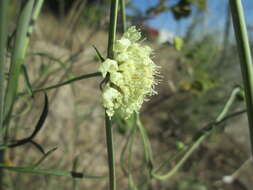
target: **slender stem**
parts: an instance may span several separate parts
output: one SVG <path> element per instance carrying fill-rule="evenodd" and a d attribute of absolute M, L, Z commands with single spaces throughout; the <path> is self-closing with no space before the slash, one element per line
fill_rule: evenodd
<path fill-rule="evenodd" d="M 129 139 L 130 143 L 129 141 L 128 154 L 128 159 L 127 157 L 128 161 L 128 175 L 130 175 L 132 168 L 132 159 L 133 161 L 132 156 L 133 151 L 132 153 L 132 151 L 135 138 L 134 138 L 136 134 L 136 128 L 134 125 L 133 128 L 131 132 L 131 138 Z"/>
<path fill-rule="evenodd" d="M 24 47 L 26 48 L 24 49 L 27 49 L 29 42 L 31 36 L 35 25 L 37 19 L 40 13 L 44 0 L 36 0 L 34 6 L 33 12 L 31 18 L 31 20 L 29 24 L 27 33 Z"/>
<path fill-rule="evenodd" d="M 143 141 L 144 149 L 144 153 L 146 161 L 150 170 L 150 167 L 152 170 L 153 164 L 153 158 L 151 145 L 149 139 L 147 135 L 147 133 L 141 122 L 139 114 L 136 114 L 136 123 L 140 132 L 142 141 Z"/>
<path fill-rule="evenodd" d="M 5 128 L 3 123 L 4 121 L 4 96 L 5 90 L 4 81 L 5 75 L 4 77 L 5 65 L 5 57 L 7 41 L 7 16 L 9 1 L 7 0 L 1 0 L 0 3 L 0 142 L 1 144 L 4 143 Z M 2 169 L 0 169 L 0 189 L 2 189 L 3 183 L 3 179 L 4 173 Z M 0 163 L 3 163 L 4 161 L 4 151 L 2 150 L 0 150 Z"/>
<path fill-rule="evenodd" d="M 12 110 L 13 105 L 16 98 L 17 91 L 18 87 L 18 80 L 20 73 L 21 65 L 24 61 L 26 49 L 25 46 L 29 25 L 32 14 L 34 2 L 34 0 L 26 0 L 28 1 L 24 1 L 23 7 L 19 16 L 18 22 L 17 25 L 17 30 L 15 38 L 15 43 L 14 48 L 12 53 L 10 69 L 9 73 L 10 73 L 6 91 L 5 95 L 4 116 L 4 120 L 8 120 L 8 118 L 7 118 L 10 114 Z"/>
<path fill-rule="evenodd" d="M 5 92 L 4 86 L 4 82 L 5 58 L 6 49 L 7 37 L 7 13 L 9 0 L 1 0 L 0 3 L 0 143 L 3 143 L 4 130 L 3 123 L 4 102 L 4 90 Z"/>
<path fill-rule="evenodd" d="M 221 112 L 216 119 L 215 122 L 220 122 L 225 116 L 228 112 L 230 108 L 234 102 L 237 96 L 240 92 L 241 89 L 238 87 L 236 88 L 232 91 L 230 96 L 228 100 L 223 108 Z"/>
<path fill-rule="evenodd" d="M 132 128 L 129 135 L 128 136 L 126 140 L 126 142 L 122 150 L 120 157 L 120 161 L 121 167 L 123 171 L 126 174 L 124 175 L 129 175 L 129 171 L 131 167 L 130 164 L 131 166 L 132 154 L 132 147 L 134 140 L 134 138 L 136 134 L 136 128 L 137 128 L 136 126 L 132 126 Z M 128 166 L 126 169 L 126 161 L 124 160 L 125 156 L 125 155 L 127 152 L 128 150 Z"/>
<path fill-rule="evenodd" d="M 177 172 L 180 167 L 181 169 L 181 167 L 189 157 L 199 146 L 204 140 L 208 135 L 206 134 L 202 136 L 196 141 L 194 143 L 184 155 L 174 167 L 167 173 L 163 175 L 159 175 L 154 172 L 152 174 L 154 178 L 161 180 L 169 179 L 172 176 Z"/>
<path fill-rule="evenodd" d="M 9 166 L 1 164 L 0 163 L 0 168 L 3 169 L 16 172 L 23 173 L 39 174 L 44 175 L 64 176 L 68 177 L 77 178 L 97 179 L 101 179 L 106 178 L 103 176 L 94 176 L 86 175 L 82 173 L 69 171 L 62 170 L 50 169 L 43 169 L 31 167 L 23 167 Z"/>
<path fill-rule="evenodd" d="M 126 23 L 126 17 L 125 4 L 125 0 L 120 0 L 120 8 L 122 20 L 122 31 L 125 32 L 126 30 L 126 26 L 127 28 Z"/>
<path fill-rule="evenodd" d="M 235 33 L 237 41 L 237 45 L 240 58 L 241 65 L 241 69 L 243 80 L 245 92 L 247 108 L 248 118 L 249 127 L 251 143 L 251 148 L 252 154 L 253 156 L 253 70 L 251 54 L 249 42 L 248 37 L 247 28 L 245 22 L 244 13 L 242 4 L 241 0 L 230 0 L 230 6 L 233 20 L 234 28 Z"/>
<path fill-rule="evenodd" d="M 109 58 L 113 58 L 114 56 L 113 49 L 114 51 L 114 44 L 116 37 L 117 20 L 118 8 L 118 0 L 111 0 L 111 4 L 110 17 L 109 36 L 108 39 L 108 48 L 107 57 Z"/>
<path fill-rule="evenodd" d="M 133 126 L 131 133 L 131 135 L 129 141 L 130 141 L 129 143 L 128 152 L 128 156 L 127 160 L 128 166 L 127 172 L 128 180 L 129 189 L 136 189 L 136 187 L 134 181 L 134 180 L 131 173 L 132 172 L 132 168 L 133 156 L 132 158 L 133 152 L 133 146 L 135 138 L 136 132 L 136 126 Z"/>
<path fill-rule="evenodd" d="M 108 154 L 108 158 L 109 174 L 110 190 L 116 190 L 116 180 L 115 167 L 114 154 L 113 141 L 112 124 L 110 119 L 106 113 L 105 114 L 105 118 L 106 134 L 107 150 Z"/>
<path fill-rule="evenodd" d="M 187 151 L 177 163 L 170 171 L 165 174 L 161 175 L 157 174 L 158 170 L 160 170 L 161 167 L 157 170 L 153 170 L 152 175 L 155 178 L 160 180 L 164 180 L 169 178 L 173 176 L 182 166 L 185 162 L 199 146 L 204 140 L 212 134 L 213 130 L 211 130 L 213 129 L 209 130 L 199 137 L 198 138 L 197 140 L 190 145 Z M 240 89 L 239 88 L 235 88 L 232 92 L 228 100 L 220 113 L 215 120 L 215 123 L 211 126 L 220 124 L 225 118 L 226 115 L 236 99 L 236 97 L 240 91 Z"/>
<path fill-rule="evenodd" d="M 108 115 L 105 112 L 106 130 L 107 147 L 108 157 L 109 176 L 110 186 L 110 190 L 116 190 L 116 175 L 115 171 L 114 152 L 113 141 L 112 126 L 111 121 Z M 118 0 L 111 0 L 110 19 L 109 34 L 108 38 L 108 42 L 107 57 L 113 59 L 114 57 L 114 45 L 116 37 L 117 22 L 118 8 Z"/>
<path fill-rule="evenodd" d="M 56 84 L 48 87 L 36 89 L 32 90 L 33 94 L 38 92 L 47 91 L 53 89 L 58 88 L 62 86 L 70 84 L 76 81 L 77 81 L 90 78 L 94 77 L 101 76 L 101 73 L 99 72 L 94 72 L 96 73 L 87 74 L 72 78 L 72 79 L 65 81 L 61 83 Z M 25 93 L 27 92 L 23 92 L 18 95 L 20 96 L 27 94 Z"/>

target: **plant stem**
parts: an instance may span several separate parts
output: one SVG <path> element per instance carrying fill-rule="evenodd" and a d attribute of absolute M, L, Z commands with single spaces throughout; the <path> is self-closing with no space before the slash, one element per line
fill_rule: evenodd
<path fill-rule="evenodd" d="M 128 181 L 128 188 L 132 190 L 137 190 L 137 188 L 135 184 L 135 182 L 132 175 L 133 165 L 133 146 L 137 130 L 137 126 L 133 125 L 135 126 L 132 126 L 132 128 L 131 135 L 129 140 L 130 142 L 129 141 L 128 154 L 127 161 L 128 167 L 127 171 Z M 137 115 L 136 113 L 135 119 L 137 122 Z"/>
<path fill-rule="evenodd" d="M 108 158 L 109 176 L 110 186 L 110 190 L 116 190 L 116 179 L 115 168 L 114 155 L 113 138 L 112 129 L 112 125 L 111 121 L 109 117 L 105 111 L 105 121 L 107 146 Z M 107 57 L 113 59 L 114 57 L 114 45 L 116 37 L 117 22 L 118 6 L 118 0 L 111 0 L 110 19 L 109 33 L 108 38 L 108 42 Z"/>
<path fill-rule="evenodd" d="M 77 81 L 90 78 L 94 77 L 101 76 L 101 73 L 100 72 L 97 72 L 93 73 L 87 74 L 72 78 L 72 79 L 65 81 L 61 83 L 56 84 L 48 87 L 43 88 L 35 89 L 32 90 L 33 94 L 38 92 L 47 91 L 53 89 L 58 88 L 62 86 L 70 84 L 76 81 Z M 22 92 L 18 95 L 21 96 L 27 94 L 26 92 Z"/>
<path fill-rule="evenodd" d="M 5 85 L 4 81 L 5 75 L 4 77 L 5 65 L 5 57 L 7 41 L 7 15 L 8 8 L 9 2 L 8 0 L 1 0 L 0 3 L 0 144 L 3 144 L 4 142 L 5 128 L 3 123 L 4 119 L 4 101 Z M 2 189 L 3 183 L 3 171 L 4 170 L 0 169 L 0 189 Z M 4 161 L 4 150 L 0 150 L 0 163 L 3 163 Z"/>
<path fill-rule="evenodd" d="M 121 167 L 125 175 L 129 175 L 131 168 L 132 152 L 132 148 L 136 134 L 136 130 L 137 128 L 136 126 L 132 126 L 132 128 L 129 135 L 128 136 L 126 140 L 126 142 L 122 150 L 120 157 L 120 161 Z M 128 152 L 128 155 L 127 162 L 124 160 L 126 159 L 124 159 L 127 152 Z M 128 167 L 126 167 L 126 163 L 128 163 Z"/>
<path fill-rule="evenodd" d="M 116 190 L 116 180 L 115 167 L 114 154 L 113 141 L 112 124 L 110 119 L 107 114 L 108 113 L 105 113 L 105 117 L 106 133 L 106 140 L 107 144 L 108 158 L 109 174 L 110 190 Z"/>
<path fill-rule="evenodd" d="M 27 49 L 29 42 L 31 36 L 35 25 L 37 19 L 40 13 L 44 0 L 36 0 L 34 5 L 34 9 L 32 14 L 30 24 L 29 24 L 27 33 L 24 47 L 26 48 L 24 49 Z"/>
<path fill-rule="evenodd" d="M 152 175 L 155 178 L 161 180 L 166 180 L 174 175 L 182 166 L 185 162 L 199 146 L 204 140 L 212 134 L 213 130 L 213 127 L 202 135 L 195 141 L 191 144 L 186 152 L 177 163 L 170 171 L 165 174 L 161 175 L 157 174 L 158 171 L 164 167 L 162 166 L 166 164 L 167 163 L 161 164 L 163 165 L 158 168 L 159 169 L 153 170 Z M 228 100 L 220 113 L 215 120 L 215 123 L 211 125 L 213 126 L 220 124 L 225 117 L 231 107 L 235 101 L 236 99 L 236 97 L 240 91 L 240 89 L 239 88 L 235 88 L 232 92 Z"/>
<path fill-rule="evenodd" d="M 42 169 L 34 167 L 23 167 L 9 166 L 1 164 L 0 163 L 0 168 L 3 169 L 16 172 L 23 173 L 39 174 L 44 175 L 64 176 L 68 177 L 77 178 L 97 179 L 101 179 L 106 178 L 103 176 L 94 176 L 86 175 L 82 173 L 69 171 L 53 169 Z"/>
<path fill-rule="evenodd" d="M 241 89 L 238 87 L 236 87 L 231 93 L 231 94 L 228 100 L 220 113 L 217 117 L 215 121 L 216 122 L 218 123 L 219 122 L 224 119 L 224 118 L 228 112 L 232 105 L 235 101 L 237 96 L 240 92 Z"/>
<path fill-rule="evenodd" d="M 118 0 L 111 0 L 110 18 L 109 32 L 108 43 L 108 48 L 107 57 L 113 59 L 114 55 L 113 51 L 114 49 L 114 44 L 116 37 L 117 20 L 118 8 Z"/>
<path fill-rule="evenodd" d="M 126 23 L 126 17 L 125 4 L 125 0 L 120 0 L 120 8 L 122 20 L 122 28 L 123 34 L 126 30 L 126 26 L 127 28 Z"/>
<path fill-rule="evenodd" d="M 136 124 L 140 132 L 142 141 L 143 143 L 144 149 L 144 153 L 145 159 L 147 163 L 149 169 L 152 169 L 153 165 L 153 158 L 151 145 L 149 139 L 147 135 L 147 133 L 141 122 L 139 114 L 136 114 Z"/>
<path fill-rule="evenodd" d="M 6 48 L 7 38 L 7 12 L 9 0 L 1 0 L 0 3 L 0 141 L 1 145 L 3 143 L 4 131 L 3 121 L 4 107 L 4 90 L 5 92 L 4 85 L 4 81 L 5 59 Z"/>
<path fill-rule="evenodd" d="M 28 1 L 24 1 L 24 5 L 19 16 L 17 27 L 17 29 L 14 48 L 12 53 L 10 70 L 9 74 L 10 77 L 8 81 L 5 97 L 4 114 L 4 121 L 8 120 L 8 118 L 7 118 L 11 113 L 14 102 L 16 98 L 16 95 L 18 87 L 18 80 L 20 73 L 21 65 L 24 61 L 25 54 L 26 50 L 25 45 L 26 42 L 29 25 L 32 14 L 34 2 L 34 0 L 26 0 Z"/>
<path fill-rule="evenodd" d="M 237 41 L 237 45 L 241 64 L 241 69 L 243 80 L 245 92 L 246 101 L 248 118 L 249 127 L 251 144 L 251 152 L 253 156 L 253 71 L 251 54 L 249 42 L 248 37 L 247 28 L 245 23 L 244 14 L 243 8 L 241 0 L 230 0 L 230 5 L 232 17 L 233 19 L 234 29 Z"/>

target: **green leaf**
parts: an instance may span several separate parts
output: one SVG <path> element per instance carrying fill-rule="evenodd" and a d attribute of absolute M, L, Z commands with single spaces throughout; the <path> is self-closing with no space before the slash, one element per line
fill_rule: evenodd
<path fill-rule="evenodd" d="M 84 174 L 79 172 L 67 171 L 63 170 L 49 169 L 42 169 L 30 167 L 21 167 L 11 166 L 7 166 L 3 164 L 0 164 L 0 168 L 11 171 L 22 173 L 38 174 L 45 175 L 63 176 L 75 178 L 79 178 L 96 179 L 102 179 L 107 178 L 104 176 L 93 176 Z"/>
<path fill-rule="evenodd" d="M 93 48 L 94 48 L 99 59 L 101 63 L 105 61 L 105 60 L 101 54 L 95 46 L 93 44 Z"/>

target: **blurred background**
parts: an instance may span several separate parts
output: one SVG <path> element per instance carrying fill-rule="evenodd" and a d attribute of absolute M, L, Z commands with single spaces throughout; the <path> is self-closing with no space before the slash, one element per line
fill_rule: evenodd
<path fill-rule="evenodd" d="M 234 87 L 241 84 L 241 76 L 238 56 L 228 4 L 228 0 L 127 0 L 126 4 L 127 22 L 128 26 L 135 25 L 140 28 L 145 39 L 143 43 L 153 47 L 153 60 L 159 66 L 162 77 L 157 89 L 158 95 L 151 97 L 149 102 L 145 103 L 141 111 L 141 118 L 149 136 L 155 157 L 155 163 L 157 167 L 165 160 L 172 157 L 191 141 L 193 135 L 204 126 L 214 120 L 221 110 Z M 105 58 L 107 46 L 110 0 L 46 0 L 35 28 L 25 62 L 34 88 L 46 87 L 86 73 L 97 72 L 99 60 L 92 46 L 95 45 Z M 49 99 L 49 114 L 45 126 L 35 140 L 47 150 L 57 146 L 56 151 L 42 163 L 42 167 L 70 170 L 74 168 L 78 171 L 93 175 L 107 175 L 107 160 L 104 124 L 104 113 L 101 103 L 101 93 L 99 89 L 100 78 L 92 78 L 76 82 L 60 88 L 48 91 Z M 139 137 L 135 139 L 133 149 L 133 178 L 139 189 L 162 190 L 251 190 L 253 183 L 253 166 L 247 165 L 238 170 L 250 156 L 248 129 L 246 115 L 242 115 L 226 122 L 226 128 L 224 133 L 218 133 L 204 142 L 180 170 L 171 179 L 162 181 L 153 180 L 146 184 L 146 171 L 142 170 L 143 158 L 143 148 Z M 7 172 L 6 189 L 46 189 L 50 190 L 61 189 L 107 189 L 107 180 L 75 180 L 64 177 L 26 175 Z M 13 119 L 10 125 L 10 133 L 11 139 L 19 139 L 30 133 L 41 111 L 43 103 L 43 94 L 37 93 L 33 100 L 26 94 L 19 99 L 15 107 Z M 120 167 L 120 156 L 129 132 L 129 123 L 116 118 L 114 126 L 117 170 L 117 182 L 120 189 L 128 189 L 127 180 Z M 27 145 L 14 150 L 8 150 L 6 160 L 9 165 L 29 165 L 40 158 L 40 154 L 33 146 Z M 253 2 L 249 0 L 243 0 L 251 46 L 253 38 Z M 16 0 L 9 9 L 11 17 L 10 31 L 15 31 L 15 24 L 20 6 L 20 1 Z M 237 102 L 233 107 L 232 112 L 246 108 L 244 102 L 238 98 Z M 238 171 L 237 176 L 233 182 L 228 183 L 224 180 L 224 176 L 230 175 Z M 122 32 L 121 15 L 119 15 L 118 32 L 119 38 Z M 22 77 L 19 91 L 24 92 L 25 86 Z M 176 162 L 167 165 L 165 171 L 169 170 Z"/>

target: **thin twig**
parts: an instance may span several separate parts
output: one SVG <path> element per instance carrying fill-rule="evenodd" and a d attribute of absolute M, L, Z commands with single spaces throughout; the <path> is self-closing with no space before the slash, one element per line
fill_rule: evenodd
<path fill-rule="evenodd" d="M 61 83 L 56 84 L 48 87 L 36 89 L 33 90 L 33 94 L 39 92 L 46 91 L 57 88 L 62 87 L 62 86 L 70 84 L 76 81 L 77 81 L 90 78 L 94 77 L 101 76 L 101 73 L 99 72 L 94 72 L 96 73 L 87 74 L 72 78 L 72 79 L 65 81 Z M 23 93 L 19 93 L 19 96 L 25 95 L 27 93 L 25 92 L 21 92 Z"/>

